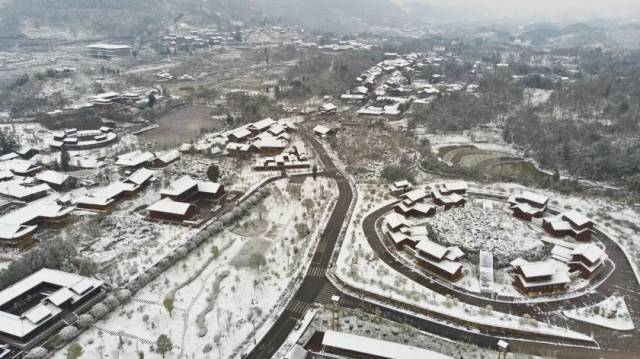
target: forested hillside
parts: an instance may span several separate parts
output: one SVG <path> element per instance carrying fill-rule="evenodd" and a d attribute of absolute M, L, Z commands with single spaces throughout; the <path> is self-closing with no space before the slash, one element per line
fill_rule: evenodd
<path fill-rule="evenodd" d="M 402 10 L 387 0 L 368 0 L 365 7 L 362 1 L 354 0 L 329 0 L 325 1 L 305 0 L 183 0 L 176 1 L 161 0 L 7 0 L 0 3 L 0 36 L 16 36 L 25 35 L 26 30 L 35 28 L 58 29 L 73 33 L 79 37 L 89 34 L 118 37 L 141 36 L 155 31 L 178 19 L 186 19 L 190 22 L 208 25 L 224 25 L 232 21 L 243 21 L 249 23 L 257 23 L 268 21 L 300 26 L 313 30 L 352 31 L 366 30 L 370 24 L 378 25 L 388 23 L 393 19 L 397 19 Z"/>

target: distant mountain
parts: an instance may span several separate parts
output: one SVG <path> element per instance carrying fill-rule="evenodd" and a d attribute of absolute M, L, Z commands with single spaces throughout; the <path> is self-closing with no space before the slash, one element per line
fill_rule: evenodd
<path fill-rule="evenodd" d="M 399 23 L 403 13 L 399 7 L 387 0 L 191 0 L 0 0 L 0 36 L 36 33 L 63 32 L 81 37 L 85 35 L 98 36 L 135 36 L 156 31 L 176 19 L 206 24 L 224 24 L 233 21 L 240 21 L 248 23 L 257 23 L 269 20 L 287 24 L 300 26 L 310 29 L 337 32 L 366 30 L 370 26 L 390 25 Z"/>
<path fill-rule="evenodd" d="M 618 45 L 615 40 L 611 37 L 608 30 L 599 26 L 583 23 L 578 23 L 562 26 L 556 24 L 544 23 L 537 23 L 528 26 L 518 35 L 520 39 L 527 41 L 536 46 L 560 48 L 598 46 L 613 47 Z"/>

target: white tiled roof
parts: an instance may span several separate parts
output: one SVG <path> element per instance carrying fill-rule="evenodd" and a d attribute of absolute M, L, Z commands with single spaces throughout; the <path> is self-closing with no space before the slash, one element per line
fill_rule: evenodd
<path fill-rule="evenodd" d="M 43 182 L 52 184 L 57 185 L 62 185 L 70 176 L 64 173 L 59 172 L 55 171 L 48 170 L 37 174 L 35 178 Z"/>
<path fill-rule="evenodd" d="M 599 247 L 594 243 L 584 244 L 580 245 L 574 249 L 571 253 L 573 255 L 581 255 L 587 259 L 590 263 L 595 263 L 605 256 L 605 252 Z"/>
<path fill-rule="evenodd" d="M 6 334 L 21 338 L 32 332 L 40 326 L 47 322 L 47 319 L 55 316 L 62 311 L 52 302 L 60 302 L 68 296 L 68 292 L 56 291 L 45 299 L 53 298 L 49 301 L 44 301 L 26 312 L 22 316 L 0 311 L 0 333 Z M 0 292 L 0 306 L 18 298 L 42 283 L 46 283 L 63 288 L 70 288 L 83 281 L 91 289 L 100 288 L 103 284 L 101 281 L 76 275 L 71 273 L 48 269 L 43 269 L 31 275 Z M 71 301 L 76 302 L 85 296 L 73 293 Z"/>
<path fill-rule="evenodd" d="M 581 226 L 586 224 L 591 223 L 591 220 L 577 211 L 570 211 L 564 213 L 563 216 L 572 223 L 577 226 Z"/>
<path fill-rule="evenodd" d="M 169 198 L 166 198 L 148 207 L 149 211 L 159 212 L 171 214 L 181 215 L 185 215 L 188 211 L 192 204 L 187 203 L 179 202 L 174 201 Z"/>
<path fill-rule="evenodd" d="M 533 263 L 530 263 L 519 266 L 522 272 L 526 278 L 533 278 L 553 275 L 556 271 L 552 264 L 548 262 L 537 262 Z"/>
<path fill-rule="evenodd" d="M 397 343 L 379 340 L 347 333 L 338 332 L 329 330 L 324 333 L 322 345 L 342 350 L 360 353 L 366 355 L 394 359 L 452 359 L 451 357 L 439 353 L 424 349 L 405 345 Z"/>
<path fill-rule="evenodd" d="M 160 193 L 164 195 L 174 196 L 178 196 L 184 193 L 193 187 L 198 185 L 198 182 L 189 176 L 184 176 L 176 180 L 171 183 L 167 188 L 163 189 Z"/>
<path fill-rule="evenodd" d="M 420 251 L 438 259 L 444 258 L 448 251 L 448 249 L 436 243 L 429 240 L 421 240 L 415 248 Z"/>
<path fill-rule="evenodd" d="M 141 168 L 129 176 L 126 180 L 127 182 L 131 182 L 139 186 L 147 182 L 156 173 L 153 171 L 148 169 L 142 168 Z"/>

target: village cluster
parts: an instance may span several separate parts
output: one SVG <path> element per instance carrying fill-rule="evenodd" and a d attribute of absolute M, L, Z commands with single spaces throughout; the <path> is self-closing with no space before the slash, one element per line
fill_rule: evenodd
<path fill-rule="evenodd" d="M 534 223 L 554 238 L 561 239 L 551 246 L 550 256 L 544 260 L 530 262 L 523 258 L 518 258 L 510 262 L 508 271 L 513 278 L 513 286 L 521 293 L 528 296 L 559 294 L 567 291 L 573 279 L 579 278 L 592 279 L 606 268 L 607 254 L 594 236 L 592 240 L 593 221 L 576 211 L 553 214 L 557 211 L 548 210 L 549 198 L 529 192 L 523 192 L 522 194 L 508 196 L 502 207 L 520 220 Z M 458 247 L 445 247 L 437 242 L 444 240 L 437 236 L 430 224 L 429 217 L 437 216 L 444 211 L 459 211 L 464 216 L 468 186 L 464 183 L 447 183 L 436 185 L 430 190 L 419 188 L 415 189 L 407 180 L 391 184 L 391 192 L 401 200 L 385 218 L 384 232 L 397 250 L 407 252 L 413 255 L 417 264 L 431 274 L 451 282 L 458 282 L 463 275 L 463 265 L 459 262 L 467 253 Z M 475 256 L 482 292 L 493 294 L 493 253 L 486 251 L 479 251 Z M 515 238 L 520 233 L 511 233 Z M 495 293 L 504 297 L 508 296 L 501 293 Z M 477 233 L 473 240 L 479 240 Z M 454 222 L 447 226 L 456 226 Z M 492 201 L 484 198 L 485 202 Z"/>
<path fill-rule="evenodd" d="M 634 230 L 634 209 L 617 218 L 560 195 L 561 191 L 520 179 L 516 170 L 496 181 L 472 167 L 477 163 L 526 163 L 543 176 L 565 178 L 565 172 L 549 173 L 503 133 L 505 116 L 453 134 L 416 120 L 416 114 L 434 112 L 440 101 L 460 97 L 474 101 L 483 97 L 488 78 L 503 77 L 511 84 L 530 83 L 533 76 L 561 87 L 584 77 L 580 57 L 548 51 L 526 51 L 509 42 L 497 50 L 486 43 L 467 50 L 458 40 L 435 39 L 419 49 L 396 46 L 397 38 L 367 33 L 345 37 L 307 33 L 304 29 L 286 25 L 188 25 L 178 17 L 164 32 L 153 32 L 151 43 L 109 38 L 81 42 L 65 60 L 38 63 L 41 92 L 46 99 L 37 110 L 13 108 L 0 116 L 3 125 L 0 140 L 13 148 L 0 156 L 0 272 L 29 271 L 19 279 L 11 277 L 0 292 L 0 359 L 64 358 L 79 347 L 85 358 L 283 358 L 409 358 L 506 357 L 509 349 L 529 354 L 536 344 L 560 350 L 594 354 L 621 330 L 634 334 L 636 268 L 627 247 L 621 246 L 619 227 Z M 330 59 L 317 84 L 295 71 L 324 61 Z M 543 103 L 553 90 L 527 89 L 523 101 Z M 368 55 L 370 61 L 355 70 L 346 56 Z M 73 259 L 51 250 L 57 242 L 73 250 Z M 549 66 L 548 73 L 525 73 L 528 67 Z M 349 84 L 330 83 L 348 73 Z"/>

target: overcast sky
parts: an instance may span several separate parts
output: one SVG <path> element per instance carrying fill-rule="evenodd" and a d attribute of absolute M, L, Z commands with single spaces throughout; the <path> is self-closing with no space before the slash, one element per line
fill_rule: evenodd
<path fill-rule="evenodd" d="M 425 2 L 430 4 L 434 4 L 447 6 L 461 6 L 468 11 L 478 7 L 478 12 L 485 13 L 484 15 L 495 15 L 501 17 L 516 17 L 538 15 L 544 16 L 559 17 L 567 16 L 576 17 L 640 17 L 640 0 L 391 0 L 399 4 L 414 2 Z"/>

